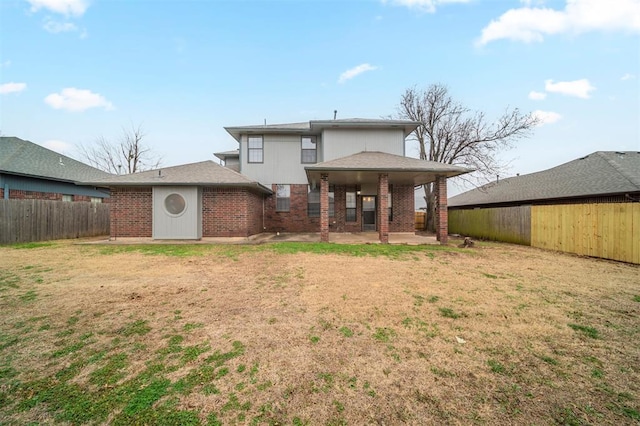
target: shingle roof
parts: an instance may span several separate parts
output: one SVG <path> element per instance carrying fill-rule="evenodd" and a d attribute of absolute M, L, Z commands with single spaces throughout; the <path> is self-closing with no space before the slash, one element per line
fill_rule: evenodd
<path fill-rule="evenodd" d="M 110 176 L 110 174 L 53 151 L 31 142 L 14 137 L 0 137 L 0 172 L 11 174 L 30 176 L 58 181 L 77 182 L 102 178 Z"/>
<path fill-rule="evenodd" d="M 219 159 L 224 160 L 228 157 L 239 157 L 239 150 L 229 150 L 231 151 L 218 152 L 213 154 Z"/>
<path fill-rule="evenodd" d="M 384 172 L 389 174 L 390 180 L 417 185 L 424 183 L 432 182 L 437 175 L 451 177 L 460 175 L 473 171 L 466 168 L 442 163 L 423 160 L 375 151 L 365 151 L 348 156 L 308 166 L 305 169 L 310 180 L 318 177 L 322 172 L 330 173 L 330 181 L 332 177 L 346 183 L 360 183 L 373 178 L 377 179 L 378 174 Z"/>
<path fill-rule="evenodd" d="M 618 194 L 640 192 L 640 152 L 629 151 L 625 152 L 599 151 L 586 156 L 544 171 L 505 179 L 485 185 L 450 198 L 447 203 L 451 207 L 534 201 L 541 200 L 611 195 Z"/>
<path fill-rule="evenodd" d="M 111 187 L 130 186 L 156 186 L 179 185 L 216 186 L 237 186 L 254 188 L 266 193 L 271 193 L 269 189 L 241 174 L 228 168 L 219 165 L 210 159 L 206 161 L 158 169 L 138 173 L 123 175 L 113 175 L 107 178 L 85 183 L 93 185 L 103 185 Z"/>

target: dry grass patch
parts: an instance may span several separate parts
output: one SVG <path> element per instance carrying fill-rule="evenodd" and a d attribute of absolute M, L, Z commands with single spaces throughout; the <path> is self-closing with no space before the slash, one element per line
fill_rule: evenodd
<path fill-rule="evenodd" d="M 363 424 L 483 423 L 488 424 L 620 424 L 640 421 L 639 267 L 503 244 L 485 244 L 466 250 L 427 247 L 282 243 L 262 246 L 88 246 L 59 242 L 52 244 L 0 248 L 0 417 L 5 424 L 49 423 L 92 424 Z"/>

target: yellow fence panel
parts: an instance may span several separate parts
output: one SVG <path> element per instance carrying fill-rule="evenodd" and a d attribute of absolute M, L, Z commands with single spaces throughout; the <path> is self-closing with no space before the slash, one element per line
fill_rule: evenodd
<path fill-rule="evenodd" d="M 603 203 L 601 204 L 576 204 L 537 206 L 531 206 L 531 245 L 536 247 L 640 264 L 640 203 Z"/>

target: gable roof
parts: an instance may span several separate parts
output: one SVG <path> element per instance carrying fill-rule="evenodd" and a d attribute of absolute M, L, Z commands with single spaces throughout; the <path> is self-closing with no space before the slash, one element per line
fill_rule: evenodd
<path fill-rule="evenodd" d="M 34 177 L 58 181 L 77 182 L 97 179 L 110 176 L 110 174 L 31 142 L 14 137 L 0 137 L 0 172 L 10 174 Z"/>
<path fill-rule="evenodd" d="M 219 165 L 210 159 L 206 161 L 157 169 L 143 172 L 123 175 L 112 175 L 106 178 L 92 181 L 86 183 L 91 185 L 115 187 L 130 186 L 167 186 L 171 185 L 180 186 L 207 186 L 244 187 L 253 188 L 265 193 L 271 193 L 272 191 L 258 183 L 239 173 L 228 168 Z"/>
<path fill-rule="evenodd" d="M 402 128 L 404 132 L 405 137 L 414 130 L 420 123 L 415 121 L 403 120 L 377 119 L 351 118 L 347 119 L 325 120 L 312 120 L 307 122 L 264 125 L 236 126 L 225 127 L 225 130 L 239 142 L 242 134 L 271 134 L 282 133 L 305 134 L 318 134 L 323 130 L 329 128 L 373 129 L 392 128 Z"/>
<path fill-rule="evenodd" d="M 463 167 L 375 151 L 365 151 L 355 154 L 305 167 L 309 181 L 318 180 L 322 173 L 329 173 L 331 181 L 336 183 L 353 184 L 377 179 L 377 175 L 381 173 L 388 173 L 390 182 L 403 183 L 417 185 L 434 181 L 437 176 L 453 177 L 473 171 Z"/>
<path fill-rule="evenodd" d="M 544 171 L 509 178 L 494 182 L 453 197 L 448 200 L 448 207 L 508 203 L 611 195 L 640 192 L 640 152 L 629 151 L 623 152 L 599 151 Z"/>

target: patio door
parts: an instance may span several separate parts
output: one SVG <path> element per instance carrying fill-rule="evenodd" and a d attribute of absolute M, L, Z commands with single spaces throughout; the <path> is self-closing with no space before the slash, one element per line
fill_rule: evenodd
<path fill-rule="evenodd" d="M 376 231 L 376 196 L 362 196 L 362 231 Z"/>

